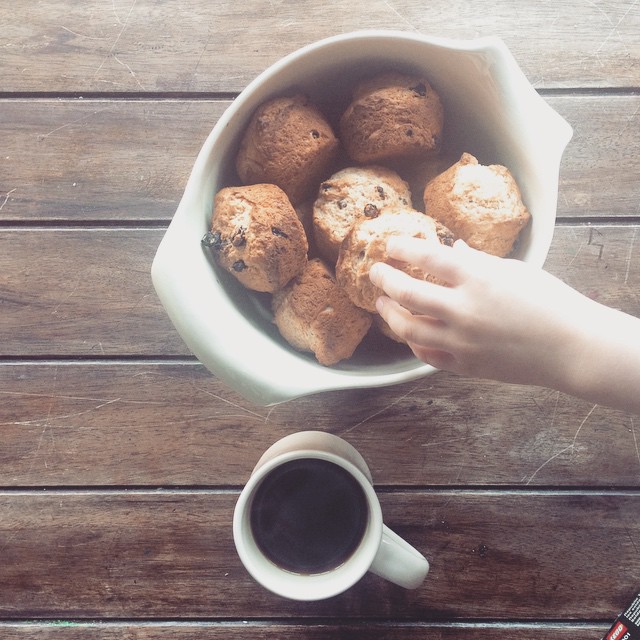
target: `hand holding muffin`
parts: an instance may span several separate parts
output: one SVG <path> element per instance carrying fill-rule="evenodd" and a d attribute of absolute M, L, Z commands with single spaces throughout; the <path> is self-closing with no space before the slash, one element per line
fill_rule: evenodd
<path fill-rule="evenodd" d="M 417 357 L 437 368 L 464 375 L 512 383 L 540 385 L 624 410 L 640 413 L 640 340 L 640 320 L 595 302 L 543 270 L 517 260 L 500 258 L 471 248 L 460 240 L 451 247 L 418 239 L 392 238 L 387 243 L 387 253 L 401 264 L 412 264 L 441 278 L 448 287 L 418 279 L 385 263 L 375 263 L 370 272 L 372 283 L 386 293 L 378 299 L 377 309 L 392 331 L 407 342 Z"/>

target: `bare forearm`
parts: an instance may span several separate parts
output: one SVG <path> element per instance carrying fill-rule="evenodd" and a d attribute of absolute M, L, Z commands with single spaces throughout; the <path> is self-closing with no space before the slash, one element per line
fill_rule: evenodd
<path fill-rule="evenodd" d="M 575 361 L 572 367 L 565 369 L 568 374 L 558 387 L 563 391 L 590 401 L 635 413 L 640 414 L 640 319 L 610 308 L 594 303 L 594 311 L 584 320 L 582 328 L 577 332 L 575 343 Z"/>

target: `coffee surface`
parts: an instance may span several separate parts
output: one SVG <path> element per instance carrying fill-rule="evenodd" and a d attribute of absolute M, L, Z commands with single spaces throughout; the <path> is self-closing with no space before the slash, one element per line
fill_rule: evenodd
<path fill-rule="evenodd" d="M 364 534 L 368 520 L 368 506 L 366 496 L 360 484 L 343 468 L 329 461 L 318 459 L 301 459 L 283 464 L 268 475 L 259 486 L 253 499 L 251 514 L 251 526 L 254 539 L 264 555 L 281 568 L 295 573 L 314 574 L 328 571 L 344 563 L 357 548 Z"/>

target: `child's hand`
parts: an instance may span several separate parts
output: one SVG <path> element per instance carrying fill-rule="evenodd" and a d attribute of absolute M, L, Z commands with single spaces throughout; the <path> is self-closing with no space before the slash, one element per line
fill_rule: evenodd
<path fill-rule="evenodd" d="M 411 263 L 450 285 L 446 287 L 413 278 L 387 264 L 377 263 L 370 271 L 371 281 L 387 293 L 378 300 L 378 311 L 394 332 L 407 341 L 417 357 L 438 368 L 462 374 L 505 381 L 558 387 L 580 360 L 584 342 L 575 336 L 585 329 L 585 318 L 596 319 L 598 305 L 548 273 L 519 261 L 499 258 L 472 249 L 460 240 L 452 247 L 437 245 L 418 239 L 390 238 L 387 247 L 392 260 Z"/>
<path fill-rule="evenodd" d="M 378 310 L 396 334 L 407 341 L 417 357 L 438 368 L 466 375 L 489 378 L 506 382 L 541 385 L 640 415 L 640 319 L 595 302 L 544 271 L 517 260 L 498 258 L 472 249 L 460 241 L 449 247 L 415 239 L 390 238 L 388 242 L 388 252 L 392 261 L 409 262 L 450 285 L 443 286 L 413 278 L 388 264 L 376 263 L 369 272 L 372 282 L 387 294 L 378 298 Z"/>

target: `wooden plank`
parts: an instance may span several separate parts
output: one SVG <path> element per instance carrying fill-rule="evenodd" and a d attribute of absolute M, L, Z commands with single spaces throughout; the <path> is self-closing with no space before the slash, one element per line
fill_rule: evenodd
<path fill-rule="evenodd" d="M 527 76 L 576 130 L 562 165 L 559 210 L 563 219 L 547 262 L 550 270 L 596 299 L 639 315 L 638 207 L 640 74 L 640 16 L 632 0 L 539 2 L 533 12 L 530 0 L 481 0 L 468 6 L 403 0 L 210 2 L 205 0 L 87 0 L 46 0 L 1 7 L 0 80 L 0 223 L 0 637 L 12 639 L 290 638 L 485 639 L 506 636 L 517 640 L 601 637 L 609 621 L 625 606 L 640 574 L 640 461 L 633 417 L 545 390 L 466 380 L 445 374 L 389 389 L 336 392 L 261 410 L 239 398 L 192 359 L 155 297 L 148 274 L 155 249 L 176 206 L 199 147 L 235 93 L 278 57 L 322 36 L 368 27 L 398 27 L 442 36 L 469 37 L 494 33 L 505 39 Z M 368 576 L 350 592 L 323 603 L 290 603 L 270 595 L 252 582 L 236 558 L 229 530 L 237 491 L 260 453 L 277 437 L 310 426 L 337 433 L 354 443 L 370 462 L 387 523 L 425 552 L 433 566 L 425 587 L 409 593 Z M 629 225 L 581 227 L 579 221 L 630 217 Z"/>
<path fill-rule="evenodd" d="M 0 136 L 3 140 L 2 171 L 0 190 L 3 220 L 85 221 L 171 219 L 176 208 L 200 147 L 229 102 L 208 101 L 204 102 L 69 100 L 11 100 L 0 102 Z"/>
<path fill-rule="evenodd" d="M 373 637 L 379 640 L 492 640 L 499 636 L 517 640 L 580 640 L 601 638 L 606 632 L 607 625 L 584 624 L 580 625 L 541 624 L 533 626 L 521 624 L 498 625 L 482 624 L 469 625 L 462 623 L 457 625 L 415 624 L 410 625 L 399 623 L 377 624 L 373 623 L 357 624 L 346 622 L 340 625 L 328 624 L 301 625 L 294 622 L 290 624 L 244 622 L 212 623 L 201 622 L 171 623 L 87 623 L 72 621 L 57 621 L 49 623 L 28 623 L 24 624 L 0 623 L 0 632 L 4 640 L 135 640 L 341 640 L 347 637 L 356 640 L 368 640 Z"/>
<path fill-rule="evenodd" d="M 333 392 L 287 402 L 272 408 L 257 408 L 228 389 L 198 364 L 24 364 L 0 366 L 0 425 L 3 433 L 0 454 L 0 487 L 100 487 L 161 486 L 240 487 L 261 455 L 274 441 L 290 433 L 310 428 L 338 434 L 358 448 L 369 464 L 376 485 L 384 487 L 510 486 L 523 488 L 541 486 L 640 487 L 640 464 L 636 445 L 640 432 L 633 417 L 547 390 L 466 379 L 443 373 L 416 382 L 378 390 Z"/>
<path fill-rule="evenodd" d="M 164 312 L 152 286 L 150 274 L 151 263 L 163 232 L 159 230 L 124 229 L 39 229 L 3 230 L 0 234 L 0 271 L 3 275 L 1 293 L 3 312 L 0 321 L 0 338 L 2 354 L 14 356 L 79 355 L 93 357 L 109 355 L 188 354 L 186 349 Z"/>
<path fill-rule="evenodd" d="M 170 220 L 174 213 L 199 149 L 220 115 L 230 103 L 226 101 L 164 100 L 16 100 L 0 100 L 0 136 L 4 141 L 0 182 L 0 203 L 3 221 L 84 222 Z M 573 125 L 574 134 L 563 159 L 559 192 L 558 215 L 563 217 L 638 216 L 640 159 L 634 151 L 640 144 L 639 108 L 640 95 L 564 95 L 546 97 L 547 101 Z"/>
<path fill-rule="evenodd" d="M 59 618 L 189 619 L 202 617 L 247 620 L 310 618 L 424 621 L 451 620 L 609 620 L 624 607 L 640 570 L 639 493 L 434 492 L 385 493 L 380 497 L 386 523 L 428 556 L 432 566 L 427 582 L 417 590 L 407 591 L 368 574 L 350 591 L 325 601 L 306 603 L 287 601 L 269 593 L 250 579 L 235 553 L 230 529 L 236 492 L 115 492 L 0 493 L 0 531 L 3 561 L 0 565 L 0 618 Z M 603 584 L 603 576 L 616 577 Z"/>
<path fill-rule="evenodd" d="M 640 96 L 547 96 L 546 100 L 570 123 L 575 132 L 564 154 L 561 166 L 557 214 L 562 217 L 627 216 L 640 216 L 640 182 L 637 178 L 640 173 L 640 167 L 636 151 L 640 146 Z"/>
<path fill-rule="evenodd" d="M 163 233 L 162 229 L 74 228 L 0 228 L 0 300 L 3 310 L 0 320 L 0 356 L 20 357 L 188 356 L 188 351 L 170 323 L 154 292 L 149 274 L 152 260 Z M 640 301 L 637 292 L 640 275 L 640 243 L 636 241 L 638 225 L 588 227 L 562 226 L 558 228 L 548 260 L 549 269 L 578 289 L 606 304 L 640 316 Z"/>
<path fill-rule="evenodd" d="M 472 4 L 458 3 L 453 11 L 450 3 L 440 0 L 430 3 L 427 9 L 419 0 L 396 0 L 393 4 L 379 0 L 335 0 L 331 3 L 254 0 L 250 3 L 212 2 L 205 0 L 166 0 L 160 12 L 152 0 L 115 0 L 111 4 L 93 0 L 71 6 L 64 0 L 46 0 L 35 9 L 28 3 L 16 3 L 0 7 L 0 20 L 3 25 L 3 45 L 0 50 L 1 92 L 50 91 L 166 92 L 239 91 L 262 70 L 286 54 L 317 39 L 362 28 L 394 28 L 442 37 L 471 38 L 492 34 L 503 38 L 531 81 L 538 87 L 611 86 L 621 87 L 638 86 L 640 16 L 631 1 L 593 2 L 542 0 L 532 12 L 529 0 L 480 0 Z"/>

